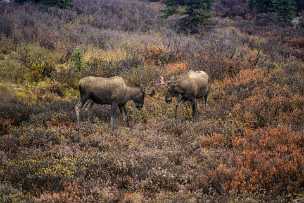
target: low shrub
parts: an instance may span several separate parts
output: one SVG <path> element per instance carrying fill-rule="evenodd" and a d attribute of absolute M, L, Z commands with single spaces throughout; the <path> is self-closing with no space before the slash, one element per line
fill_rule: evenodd
<path fill-rule="evenodd" d="M 23 122 L 27 121 L 28 120 L 31 113 L 31 109 L 30 106 L 24 103 L 19 100 L 11 89 L 13 88 L 11 87 L 7 87 L 1 84 L 0 85 L 0 98 L 1 96 L 2 100 L 0 103 L 0 113 L 1 121 L 2 121 L 0 125 L 0 134 L 8 133 L 8 132 L 12 126 L 13 125 L 19 125 Z"/>
<path fill-rule="evenodd" d="M 22 192 L 15 188 L 10 184 L 6 182 L 1 182 L 0 187 L 0 201 L 3 202 L 21 202 L 19 203 L 31 202 L 33 201 L 32 198 L 30 198 L 22 193 Z"/>
<path fill-rule="evenodd" d="M 10 18 L 8 18 L 5 16 L 1 16 L 0 19 L 0 38 L 3 34 L 6 37 L 12 36 L 11 35 L 13 31 L 12 29 L 13 29 L 12 25 L 9 19 Z"/>
<path fill-rule="evenodd" d="M 154 65 L 162 65 L 166 64 L 171 61 L 175 61 L 176 59 L 176 57 L 174 53 L 164 47 L 160 47 L 153 45 L 148 45 L 142 50 L 142 54 L 146 63 Z"/>
<path fill-rule="evenodd" d="M 32 2 L 44 4 L 50 6 L 56 6 L 60 8 L 67 8 L 72 6 L 72 0 L 17 0 L 15 1 L 19 3 Z"/>
<path fill-rule="evenodd" d="M 285 193 L 294 193 L 300 191 L 304 184 L 303 179 L 303 164 L 304 160 L 302 155 L 303 151 L 303 136 L 299 133 L 283 128 L 264 128 L 257 131 L 246 130 L 244 135 L 240 137 L 238 136 L 233 139 L 233 146 L 238 152 L 235 158 L 236 168 L 237 170 L 232 179 L 230 187 L 234 189 L 252 191 L 259 191 L 264 189 L 276 194 Z"/>
<path fill-rule="evenodd" d="M 62 164 L 60 160 L 46 161 L 41 160 L 33 158 L 35 159 L 16 160 L 12 160 L 5 164 L 5 173 L 7 174 L 5 180 L 15 184 L 21 184 L 23 191 L 39 192 L 43 189 L 44 190 L 58 191 L 62 190 L 63 180 L 70 177 L 73 173 L 73 169 L 69 167 L 69 163 L 63 162 Z"/>
<path fill-rule="evenodd" d="M 221 0 L 217 2 L 216 2 L 214 6 L 214 9 L 217 14 L 222 16 L 225 17 L 231 17 L 240 16 L 244 17 L 249 12 L 248 9 L 248 5 L 247 7 L 248 2 L 245 0 Z"/>
<path fill-rule="evenodd" d="M 9 55 L 9 57 L 7 57 L 3 60 L 0 60 L 0 76 L 3 81 L 8 81 L 17 83 L 21 83 L 25 81 L 26 80 L 26 76 L 27 70 L 14 56 Z"/>
<path fill-rule="evenodd" d="M 301 154 L 303 151 L 302 141 L 303 137 L 300 133 L 284 128 L 263 128 L 256 130 L 246 128 L 241 134 L 232 137 L 232 152 L 226 152 L 226 157 L 221 160 L 217 165 L 214 170 L 210 171 L 208 175 L 210 182 L 219 193 L 226 192 L 237 192 L 262 193 L 262 191 L 271 192 L 277 196 L 289 193 L 293 194 L 303 190 L 303 164 L 304 160 Z M 219 147 L 219 141 L 223 136 L 217 134 L 207 138 L 203 138 L 201 143 L 204 148 L 214 149 Z"/>
<path fill-rule="evenodd" d="M 58 62 L 59 58 L 58 55 L 53 53 L 46 49 L 40 47 L 40 46 L 29 44 L 25 44 L 18 47 L 17 51 L 18 53 L 19 59 L 24 67 L 28 69 L 27 76 L 29 81 L 30 80 L 36 82 L 45 78 L 50 77 L 51 77 L 52 72 L 55 71 L 55 67 Z"/>
<path fill-rule="evenodd" d="M 159 14 L 149 7 L 143 2 L 132 0 L 127 2 L 122 0 L 106 0 L 95 2 L 90 2 L 82 0 L 74 0 L 73 6 L 75 10 L 83 13 L 87 15 L 91 15 L 91 19 L 89 23 L 93 26 L 102 29 L 107 29 L 129 31 L 141 31 L 143 32 L 148 31 L 157 26 L 157 24 L 155 24 L 159 22 L 158 16 Z"/>

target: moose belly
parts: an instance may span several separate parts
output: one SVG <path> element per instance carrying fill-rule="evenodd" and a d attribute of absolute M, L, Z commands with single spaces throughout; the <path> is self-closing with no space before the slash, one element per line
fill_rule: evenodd
<path fill-rule="evenodd" d="M 113 101 L 112 96 L 110 92 L 103 92 L 103 94 L 91 94 L 90 97 L 92 99 L 94 103 L 101 104 L 112 104 Z"/>

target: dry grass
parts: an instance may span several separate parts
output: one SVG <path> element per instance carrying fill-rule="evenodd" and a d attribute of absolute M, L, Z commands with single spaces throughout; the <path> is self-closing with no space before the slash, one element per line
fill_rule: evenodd
<path fill-rule="evenodd" d="M 1 32 L 0 47 L 0 202 L 179 202 L 213 201 L 218 202 L 278 202 L 286 202 L 302 198 L 304 186 L 303 133 L 304 96 L 303 61 L 295 56 L 292 47 L 299 38 L 290 41 L 274 40 L 283 30 L 255 27 L 248 21 L 246 25 L 229 20 L 218 19 L 218 25 L 199 36 L 187 36 L 175 33 L 165 28 L 160 30 L 159 10 L 153 5 L 133 0 L 98 1 L 98 9 L 93 0 L 86 4 L 79 0 L 74 8 L 65 12 L 55 8 L 45 10 L 29 4 L 13 7 L 8 5 L 0 13 Z M 180 106 L 178 119 L 174 120 L 174 104 L 169 105 L 164 102 L 165 87 L 157 86 L 155 97 L 147 97 L 142 111 L 138 111 L 132 103 L 128 104 L 131 121 L 130 128 L 119 117 L 119 127 L 113 134 L 109 127 L 109 106 L 93 106 L 91 122 L 84 113 L 80 131 L 76 130 L 74 107 L 78 97 L 77 83 L 79 78 L 88 75 L 98 75 L 102 76 L 121 75 L 134 84 L 140 83 L 147 87 L 156 85 L 161 75 L 166 79 L 189 69 L 207 71 L 211 77 L 210 99 L 206 109 L 203 104 L 199 105 L 200 117 L 192 122 L 189 104 Z M 80 49 L 79 56 L 81 70 L 76 69 L 73 54 Z M 123 9 L 127 16 L 119 18 Z M 105 21 L 110 17 L 114 25 Z M 27 14 L 26 9 L 30 9 L 32 15 Z M 117 8 L 113 3 L 120 3 Z"/>

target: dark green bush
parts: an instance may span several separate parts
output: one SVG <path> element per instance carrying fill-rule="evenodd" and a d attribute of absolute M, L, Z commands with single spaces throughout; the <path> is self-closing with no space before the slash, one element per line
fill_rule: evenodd
<path fill-rule="evenodd" d="M 83 69 L 85 64 L 84 65 L 83 58 L 83 50 L 80 48 L 75 48 L 73 52 L 71 57 L 71 61 L 73 69 L 74 69 L 79 72 Z"/>
<path fill-rule="evenodd" d="M 21 3 L 29 2 L 30 1 L 32 2 L 44 4 L 50 6 L 56 6 L 60 8 L 67 8 L 71 6 L 72 4 L 72 0 L 16 0 L 16 2 Z"/>
<path fill-rule="evenodd" d="M 4 16 L 0 16 L 0 36 L 3 35 L 7 37 L 11 35 L 12 33 L 12 25 L 9 19 L 10 18 L 8 18 Z"/>
<path fill-rule="evenodd" d="M 206 24 L 211 16 L 211 11 L 213 0 L 203 0 L 181 1 L 171 0 L 168 0 L 164 1 L 166 6 L 164 10 L 163 11 L 165 17 L 168 17 L 176 14 L 184 16 L 179 20 L 179 23 L 180 29 L 193 32 L 197 32 L 198 30 L 198 26 L 204 24 Z"/>
<path fill-rule="evenodd" d="M 277 14 L 279 21 L 284 22 L 290 22 L 291 18 L 295 16 L 297 7 L 295 0 L 250 0 L 249 3 L 249 7 L 253 10 L 254 10 L 258 13 L 267 13 L 274 12 Z"/>

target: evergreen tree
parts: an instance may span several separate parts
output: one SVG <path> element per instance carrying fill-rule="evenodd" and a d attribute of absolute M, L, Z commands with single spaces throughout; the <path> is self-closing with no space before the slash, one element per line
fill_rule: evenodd
<path fill-rule="evenodd" d="M 178 6 L 182 5 L 180 4 L 182 3 L 177 3 L 177 1 L 173 0 L 165 0 L 165 5 L 166 7 L 163 11 L 164 17 L 168 17 L 177 13 Z"/>
<path fill-rule="evenodd" d="M 303 11 L 304 9 L 304 0 L 296 0 L 296 4 L 298 12 Z"/>
<path fill-rule="evenodd" d="M 72 4 L 72 0 L 14 0 L 19 3 L 30 2 L 40 3 L 45 5 L 52 6 L 56 6 L 62 8 L 67 8 L 71 6 Z"/>
<path fill-rule="evenodd" d="M 249 0 L 249 5 L 250 9 L 254 10 L 259 13 L 264 13 L 269 12 L 273 10 L 273 3 L 272 1 L 274 0 Z"/>
<path fill-rule="evenodd" d="M 211 16 L 211 9 L 213 1 L 214 0 L 165 0 L 165 3 L 166 7 L 163 12 L 165 17 L 168 17 L 172 15 L 177 14 L 184 16 L 180 21 L 180 25 L 182 29 L 184 29 L 189 30 L 193 32 L 197 31 L 198 26 L 207 23 L 209 19 Z"/>
<path fill-rule="evenodd" d="M 277 14 L 280 20 L 280 21 L 287 22 L 288 22 L 295 16 L 296 12 L 296 4 L 295 0 L 273 0 L 273 4 L 274 10 Z"/>
<path fill-rule="evenodd" d="M 297 7 L 295 6 L 297 5 L 295 0 L 249 0 L 249 7 L 253 10 L 254 10 L 258 13 L 262 13 L 275 12 L 279 18 L 280 21 L 287 22 L 291 20 L 294 16 L 296 12 Z M 298 5 L 300 5 L 299 2 Z"/>

